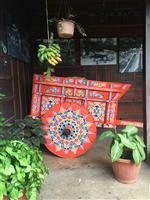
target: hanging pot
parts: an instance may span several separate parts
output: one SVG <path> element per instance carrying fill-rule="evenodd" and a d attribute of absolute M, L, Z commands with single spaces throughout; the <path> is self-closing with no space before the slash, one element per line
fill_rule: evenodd
<path fill-rule="evenodd" d="M 60 20 L 57 24 L 57 28 L 58 36 L 61 38 L 69 38 L 73 37 L 74 34 L 75 22 L 71 20 L 67 19 L 62 19 L 64 20 Z"/>

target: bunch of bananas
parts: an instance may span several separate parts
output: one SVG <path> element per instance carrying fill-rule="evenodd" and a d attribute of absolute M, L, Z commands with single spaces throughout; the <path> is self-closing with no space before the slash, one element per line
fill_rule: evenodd
<path fill-rule="evenodd" d="M 42 64 L 44 61 L 48 61 L 49 64 L 53 66 L 54 66 L 60 62 L 62 61 L 60 53 L 60 47 L 59 45 L 55 43 L 52 43 L 47 46 L 43 44 L 39 44 L 38 54 L 37 55 L 39 59 L 39 60 Z"/>

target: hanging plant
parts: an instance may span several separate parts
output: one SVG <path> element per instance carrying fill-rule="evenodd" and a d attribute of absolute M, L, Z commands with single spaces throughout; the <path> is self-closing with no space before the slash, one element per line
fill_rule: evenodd
<path fill-rule="evenodd" d="M 48 43 L 47 45 L 43 44 L 39 44 L 38 55 L 37 53 L 38 58 L 41 63 L 46 63 L 47 65 L 47 78 L 50 79 L 51 75 L 51 68 L 58 64 L 58 63 L 62 61 L 60 51 L 61 50 L 59 45 L 56 43 L 54 43 L 54 35 L 55 34 L 51 33 L 51 38 L 49 32 L 48 15 L 48 9 L 47 0 L 46 1 L 46 15 L 47 29 L 47 33 Z"/>
<path fill-rule="evenodd" d="M 60 4 L 59 5 L 58 13 L 58 17 L 52 18 L 48 20 L 50 26 L 54 24 L 58 25 L 57 26 L 57 32 L 59 37 L 62 38 L 71 38 L 74 34 L 74 29 L 77 28 L 78 32 L 84 37 L 86 37 L 87 36 L 84 29 L 79 23 L 74 20 L 75 15 L 71 13 L 72 9 L 69 4 L 69 1 L 67 0 L 61 0 Z"/>
<path fill-rule="evenodd" d="M 84 37 L 86 37 L 87 36 L 83 27 L 78 23 L 71 18 L 69 17 L 65 17 L 67 18 L 55 18 L 49 19 L 49 22 L 50 26 L 54 23 L 56 23 L 57 27 L 57 32 L 59 37 L 62 38 L 69 38 L 73 37 L 74 33 L 74 31 L 75 27 L 76 27 L 79 33 Z"/>

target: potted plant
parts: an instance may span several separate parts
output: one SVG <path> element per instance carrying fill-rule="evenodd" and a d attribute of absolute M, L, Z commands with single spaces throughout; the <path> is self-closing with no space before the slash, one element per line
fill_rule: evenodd
<path fill-rule="evenodd" d="M 37 191 L 39 191 L 44 181 L 44 176 L 48 171 L 48 170 L 43 160 L 41 153 L 38 149 L 34 149 L 30 147 L 25 143 L 21 141 L 13 140 L 10 141 L 6 140 L 1 140 L 0 143 L 0 200 L 6 199 L 15 200 L 21 199 L 36 200 L 36 195 Z"/>
<path fill-rule="evenodd" d="M 70 14 L 67 15 L 69 16 L 62 18 L 64 17 L 60 18 L 55 18 L 49 19 L 49 23 L 51 26 L 54 22 L 57 26 L 57 32 L 59 37 L 62 38 L 69 38 L 73 37 L 74 33 L 74 31 L 75 27 L 76 27 L 80 34 L 84 37 L 86 37 L 87 36 L 83 27 L 73 19 L 74 15 Z"/>
<path fill-rule="evenodd" d="M 114 132 L 109 130 L 104 132 L 100 135 L 99 140 L 101 141 L 105 139 L 109 138 L 113 139 L 110 145 L 110 155 L 112 162 L 112 166 L 115 177 L 119 182 L 126 183 L 133 183 L 136 181 L 140 171 L 142 161 L 145 160 L 145 150 L 144 152 L 145 145 L 142 138 L 138 135 L 139 131 L 137 127 L 129 125 L 128 124 L 125 128 L 118 132 L 115 130 Z"/>
<path fill-rule="evenodd" d="M 36 193 L 40 188 L 44 180 L 44 175 L 49 171 L 45 164 L 41 153 L 38 148 L 45 142 L 44 136 L 46 132 L 40 127 L 44 124 L 39 120 L 35 120 L 31 117 L 27 115 L 24 119 L 18 120 L 17 119 L 15 124 L 11 123 L 7 123 L 5 118 L 0 111 L 0 200 L 27 200 L 25 199 L 32 200 L 36 200 Z M 5 95 L 0 93 L 0 101 Z"/>

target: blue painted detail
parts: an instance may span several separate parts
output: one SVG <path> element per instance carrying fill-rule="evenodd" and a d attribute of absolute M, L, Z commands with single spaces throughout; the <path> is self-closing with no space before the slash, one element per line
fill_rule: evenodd
<path fill-rule="evenodd" d="M 88 89 L 86 89 L 85 99 L 87 100 L 88 96 Z M 87 87 L 89 83 L 88 80 L 86 85 Z"/>
<path fill-rule="evenodd" d="M 108 101 L 110 102 L 112 99 L 112 92 L 109 93 L 109 97 Z M 111 83 L 110 86 L 111 90 L 113 87 Z"/>
<path fill-rule="evenodd" d="M 64 97 L 64 86 L 62 84 L 62 97 Z M 64 84 L 64 81 L 63 82 Z"/>

